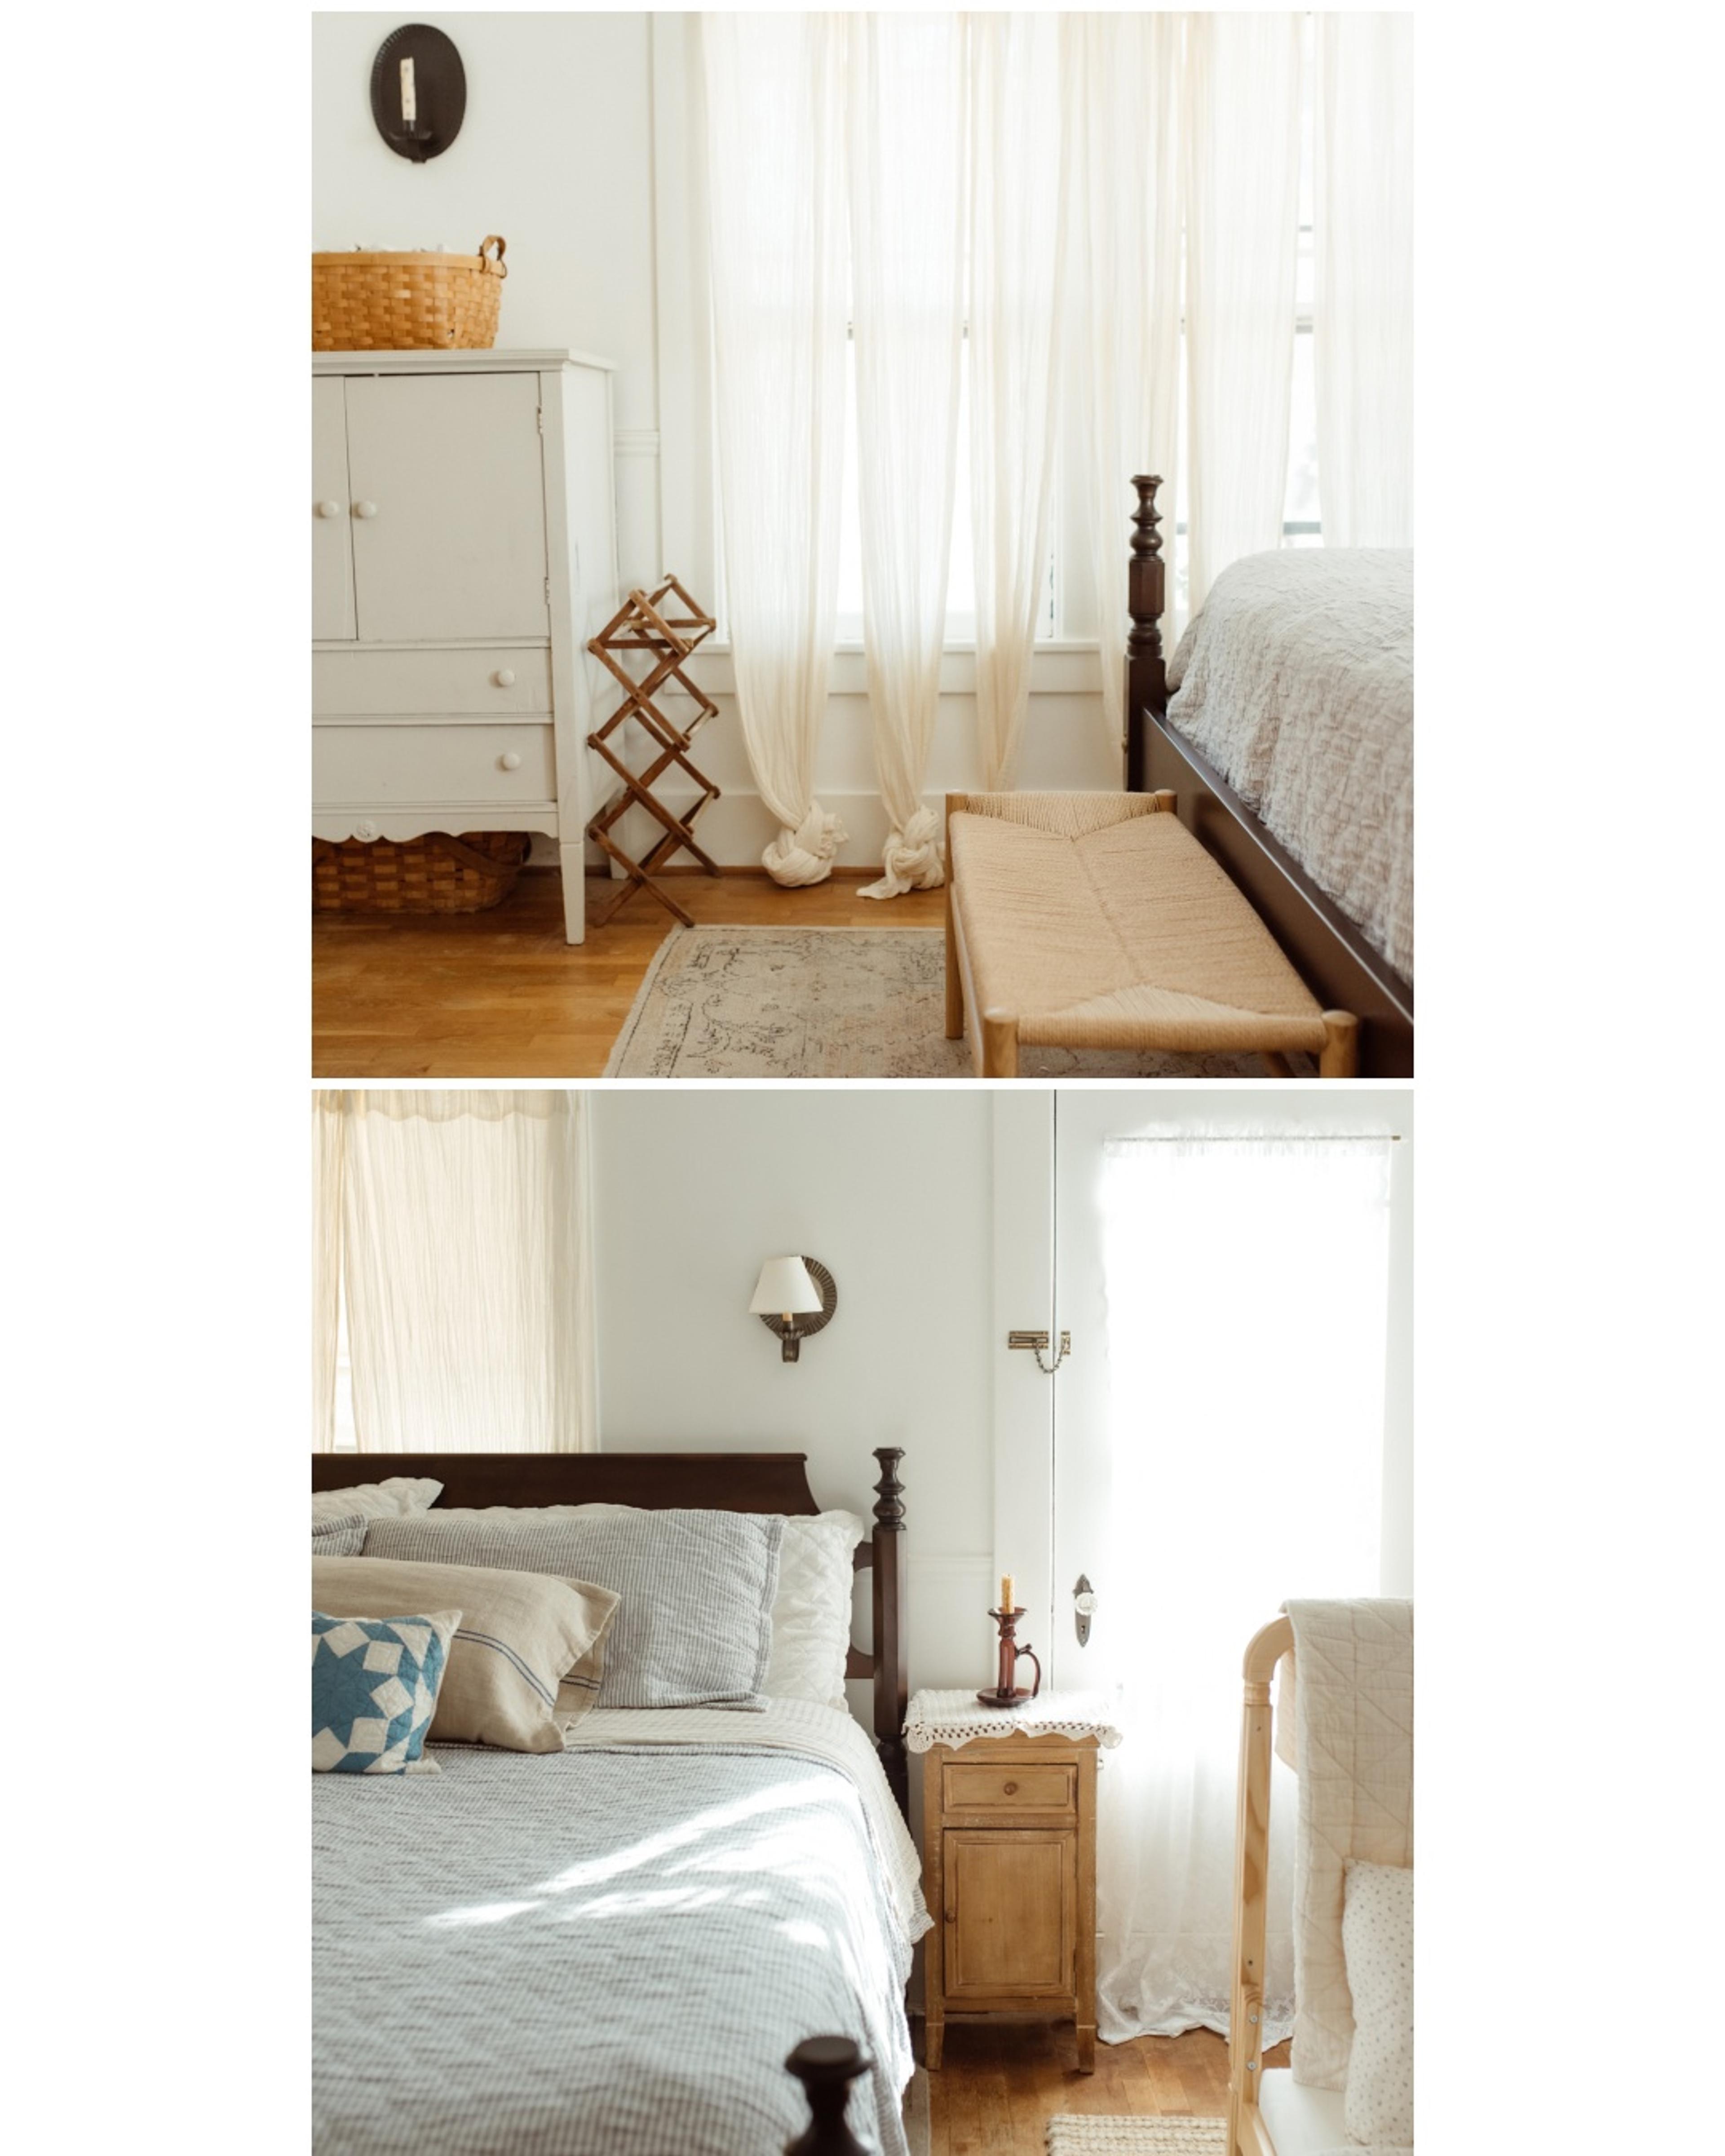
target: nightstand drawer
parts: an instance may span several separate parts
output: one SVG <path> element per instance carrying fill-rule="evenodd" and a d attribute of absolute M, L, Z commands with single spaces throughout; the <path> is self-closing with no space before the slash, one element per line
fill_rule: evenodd
<path fill-rule="evenodd" d="M 1014 1815 L 1024 1813 L 1075 1815 L 1077 1799 L 1077 1767 L 1070 1762 L 999 1762 L 979 1758 L 952 1761 L 942 1767 L 942 1808 L 947 1814 L 998 1814 L 1004 1823 Z"/>

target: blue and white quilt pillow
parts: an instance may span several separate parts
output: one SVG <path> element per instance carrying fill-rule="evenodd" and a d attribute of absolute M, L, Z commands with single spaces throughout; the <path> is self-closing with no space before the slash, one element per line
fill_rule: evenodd
<path fill-rule="evenodd" d="M 334 1617 L 314 1610 L 312 1616 L 312 1771 L 381 1774 L 437 1772 L 435 1763 L 422 1756 L 461 1612 L 374 1620 Z"/>

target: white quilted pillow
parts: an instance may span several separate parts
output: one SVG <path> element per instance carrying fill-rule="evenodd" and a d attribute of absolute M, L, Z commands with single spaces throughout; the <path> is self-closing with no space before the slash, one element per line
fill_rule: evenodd
<path fill-rule="evenodd" d="M 1344 2093 L 1344 2123 L 1350 2136 L 1362 2143 L 1409 2146 L 1413 2143 L 1414 1964 L 1414 1876 L 1412 1869 L 1355 1861 L 1347 1865 L 1342 1934 L 1355 2029 Z"/>
<path fill-rule="evenodd" d="M 851 1637 L 855 1548 L 868 1537 L 862 1520 L 846 1511 L 829 1511 L 816 1516 L 787 1516 L 780 1553 L 778 1584 L 771 1611 L 772 1645 L 762 1691 L 768 1697 L 809 1701 L 847 1710 L 844 1671 Z M 549 1516 L 593 1516 L 637 1508 L 593 1503 L 533 1507 L 440 1508 L 439 1517 L 503 1526 L 528 1526 Z"/>
<path fill-rule="evenodd" d="M 366 1483 L 341 1489 L 312 1492 L 312 1522 L 361 1516 L 367 1517 L 403 1515 L 430 1507 L 444 1486 L 439 1481 L 429 1478 L 390 1477 L 380 1482 Z"/>
<path fill-rule="evenodd" d="M 772 1646 L 762 1689 L 769 1697 L 812 1701 L 845 1709 L 845 1668 L 850 1642 L 855 1549 L 865 1537 L 862 1521 L 847 1512 L 834 1511 L 811 1517 L 788 1517 L 781 1549 L 778 1586 L 771 1612 Z"/>

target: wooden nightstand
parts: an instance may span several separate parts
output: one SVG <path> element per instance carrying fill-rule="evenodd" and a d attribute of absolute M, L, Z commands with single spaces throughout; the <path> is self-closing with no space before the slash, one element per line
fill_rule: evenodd
<path fill-rule="evenodd" d="M 925 1893 L 935 1922 L 925 1944 L 926 2058 L 930 2070 L 941 2066 L 946 2022 L 1030 2013 L 1075 2021 L 1079 2070 L 1093 2071 L 1096 2040 L 1096 1785 L 1098 1742 L 1094 1736 L 979 1734 L 961 1747 L 935 1743 L 924 1755 Z"/>

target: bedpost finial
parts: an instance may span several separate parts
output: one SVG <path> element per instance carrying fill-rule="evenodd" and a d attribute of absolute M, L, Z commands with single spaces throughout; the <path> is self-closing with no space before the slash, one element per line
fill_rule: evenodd
<path fill-rule="evenodd" d="M 802 2082 L 813 2118 L 808 2132 L 787 2145 L 785 2156 L 861 2156 L 861 2145 L 850 2133 L 845 2120 L 851 2082 L 872 2066 L 854 2040 L 837 2035 L 806 2039 L 786 2058 L 786 2067 Z"/>
<path fill-rule="evenodd" d="M 1134 528 L 1131 550 L 1134 557 L 1159 556 L 1163 547 L 1157 527 L 1162 521 L 1156 506 L 1157 493 L 1163 481 L 1160 475 L 1137 475 L 1132 480 L 1138 495 L 1138 506 L 1132 520 Z"/>
<path fill-rule="evenodd" d="M 874 1455 L 881 1465 L 881 1480 L 875 1486 L 878 1501 L 873 1507 L 874 1518 L 887 1532 L 904 1532 L 903 1486 L 896 1476 L 896 1464 L 903 1456 L 903 1449 L 896 1447 L 874 1448 Z"/>

